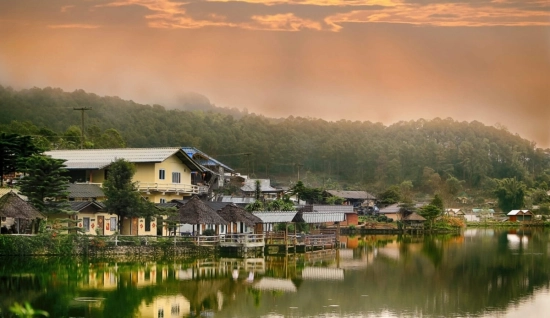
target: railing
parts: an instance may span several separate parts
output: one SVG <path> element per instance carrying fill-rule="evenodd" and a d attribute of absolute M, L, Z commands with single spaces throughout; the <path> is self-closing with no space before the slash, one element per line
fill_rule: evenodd
<path fill-rule="evenodd" d="M 221 235 L 219 241 L 221 245 L 240 245 L 261 244 L 264 242 L 264 238 L 263 234 L 248 234 L 229 234 Z"/>
<path fill-rule="evenodd" d="M 152 191 L 159 192 L 169 192 L 182 193 L 199 194 L 199 186 L 195 185 L 187 184 L 161 183 L 156 183 L 138 182 L 138 187 L 139 191 L 146 192 Z"/>

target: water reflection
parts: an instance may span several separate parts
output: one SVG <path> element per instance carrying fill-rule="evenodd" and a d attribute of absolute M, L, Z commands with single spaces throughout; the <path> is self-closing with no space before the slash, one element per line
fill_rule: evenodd
<path fill-rule="evenodd" d="M 0 307 L 3 313 L 14 302 L 30 301 L 35 307 L 48 311 L 52 317 L 329 317 L 528 317 L 528 313 L 550 309 L 544 298 L 549 296 L 550 272 L 550 236 L 548 231 L 500 231 L 475 229 L 458 236 L 384 236 L 342 237 L 341 242 L 342 249 L 260 258 L 228 258 L 140 260 L 92 260 L 60 258 L 20 258 L 4 259 L 0 266 Z"/>

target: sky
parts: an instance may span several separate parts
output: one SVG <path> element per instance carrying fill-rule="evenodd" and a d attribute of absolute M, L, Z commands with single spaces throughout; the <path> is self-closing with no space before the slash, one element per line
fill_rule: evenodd
<path fill-rule="evenodd" d="M 172 106 L 189 92 L 206 96 L 216 106 L 243 109 L 270 117 L 301 116 L 336 121 L 340 119 L 379 122 L 387 125 L 403 120 L 432 119 L 437 117 L 502 126 L 536 143 L 538 147 L 550 148 L 550 0 L 333 0 L 183 0 L 0 0 L 0 84 L 18 89 L 34 87 L 59 87 L 67 91 L 79 89 L 100 95 L 113 95 L 143 103 Z"/>

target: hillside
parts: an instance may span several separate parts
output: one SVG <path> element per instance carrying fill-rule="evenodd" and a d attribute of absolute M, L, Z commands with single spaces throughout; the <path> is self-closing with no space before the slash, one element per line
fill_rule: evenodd
<path fill-rule="evenodd" d="M 287 185 L 298 177 L 311 186 L 326 186 L 377 191 L 409 179 L 417 190 L 431 195 L 447 180 L 453 177 L 463 181 L 463 186 L 477 191 L 490 190 L 494 185 L 493 178 L 517 178 L 532 187 L 545 181 L 549 185 L 550 150 L 536 149 L 533 143 L 509 132 L 477 122 L 459 122 L 452 119 L 416 120 L 385 126 L 379 123 L 348 121 L 329 122 L 319 119 L 292 117 L 276 120 L 252 114 L 236 117 L 213 110 L 206 112 L 200 111 L 168 110 L 159 105 L 144 105 L 114 97 L 103 97 L 82 91 L 67 92 L 52 88 L 36 88 L 18 91 L 0 85 L 0 131 L 43 136 L 41 143 L 47 147 L 64 148 L 79 147 L 81 112 L 72 108 L 91 107 L 85 114 L 86 147 L 106 147 L 124 144 L 131 147 L 194 146 L 226 163 L 244 174 L 250 174 L 260 178 L 268 177 L 278 184 Z"/>

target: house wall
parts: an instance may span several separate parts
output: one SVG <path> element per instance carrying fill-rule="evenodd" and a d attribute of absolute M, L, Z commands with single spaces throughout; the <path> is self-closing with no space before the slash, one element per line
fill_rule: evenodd
<path fill-rule="evenodd" d="M 345 216 L 345 221 L 341 222 L 341 225 L 344 226 L 354 225 L 358 225 L 358 214 L 354 213 L 346 213 Z"/>
<path fill-rule="evenodd" d="M 123 227 L 122 234 L 125 235 L 151 236 L 157 236 L 157 218 L 151 218 L 150 225 L 148 230 L 146 230 L 146 222 L 145 218 L 125 218 L 123 221 Z"/>
<path fill-rule="evenodd" d="M 172 155 L 161 163 L 156 163 L 154 169 L 154 181 L 147 181 L 149 182 L 172 183 L 172 172 L 181 172 L 181 184 L 191 184 L 191 171 L 176 155 Z M 165 176 L 165 180 L 158 180 L 159 174 L 158 172 L 160 169 L 164 169 L 166 173 Z"/>
<path fill-rule="evenodd" d="M 117 216 L 103 212 L 95 213 L 92 211 L 82 211 L 77 214 L 78 220 L 77 226 L 84 229 L 86 218 L 89 223 L 89 227 L 85 230 L 84 234 L 89 235 L 97 235 L 98 223 L 98 216 L 104 216 L 103 231 L 104 235 L 112 235 L 116 232 L 116 228 L 112 230 L 111 223 L 111 217 L 117 219 Z"/>
<path fill-rule="evenodd" d="M 87 172 L 87 181 L 93 183 L 103 183 L 105 180 L 105 169 L 102 169 L 98 170 L 91 170 Z"/>

